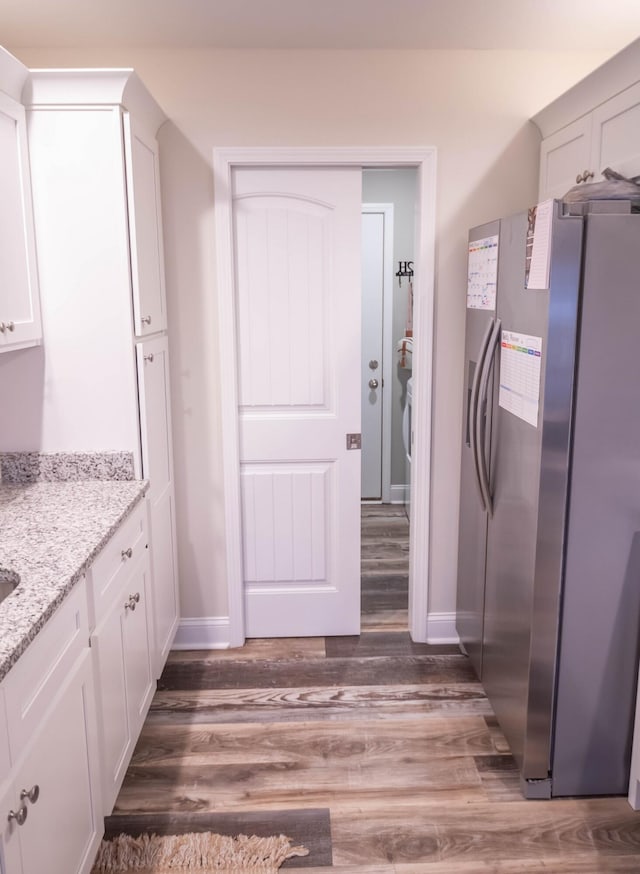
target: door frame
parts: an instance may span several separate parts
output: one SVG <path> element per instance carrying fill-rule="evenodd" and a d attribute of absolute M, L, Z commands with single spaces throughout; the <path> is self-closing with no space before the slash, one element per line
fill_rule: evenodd
<path fill-rule="evenodd" d="M 391 490 L 391 428 L 392 406 L 392 373 L 393 337 L 392 332 L 393 310 L 393 295 L 394 207 L 393 203 L 376 203 L 362 202 L 361 213 L 374 214 L 382 214 L 384 218 L 383 243 L 383 287 L 382 378 L 383 382 L 382 405 L 382 442 L 381 465 L 381 502 L 389 502 Z"/>
<path fill-rule="evenodd" d="M 413 486 L 410 528 L 409 589 L 409 630 L 414 641 L 427 642 L 427 631 L 430 558 L 431 439 L 432 391 L 434 356 L 434 293 L 435 259 L 436 147 L 402 148 L 225 147 L 213 150 L 214 197 L 218 310 L 218 337 L 221 379 L 220 390 L 221 430 L 229 623 L 229 646 L 243 646 L 245 639 L 244 596 L 242 565 L 242 523 L 240 481 L 237 366 L 232 208 L 232 170 L 238 167 L 279 166 L 386 168 L 416 167 L 418 171 L 417 243 L 414 288 L 414 314 L 412 476 Z"/>

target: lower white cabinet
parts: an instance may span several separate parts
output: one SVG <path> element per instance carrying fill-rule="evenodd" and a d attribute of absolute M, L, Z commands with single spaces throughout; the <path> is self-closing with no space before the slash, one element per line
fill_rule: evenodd
<path fill-rule="evenodd" d="M 85 578 L 79 581 L 0 684 L 0 874 L 89 874 L 103 833 L 103 818 L 111 812 L 155 689 L 151 652 L 151 601 L 153 597 L 149 550 L 148 502 L 145 498 L 133 510 L 96 557 Z"/>
<path fill-rule="evenodd" d="M 102 813 L 93 796 L 95 788 L 91 764 L 96 754 L 95 739 L 87 734 L 87 727 L 93 724 L 93 708 L 91 655 L 87 648 L 61 689 L 42 729 L 33 740 L 21 762 L 14 770 L 11 788 L 6 799 L 7 810 L 3 811 L 4 835 L 7 874 L 41 874 L 46 871 L 62 874 L 80 874 L 89 871 L 103 833 Z"/>
<path fill-rule="evenodd" d="M 151 582 L 146 515 L 146 502 L 143 502 L 97 559 L 90 572 L 89 585 L 94 594 L 95 624 L 90 637 L 94 663 L 99 733 L 102 805 L 106 815 L 111 812 L 153 695 L 155 684 L 152 674 L 149 642 L 150 614 L 150 596 L 153 590 Z"/>
<path fill-rule="evenodd" d="M 93 688 L 93 669 L 88 637 L 85 582 L 81 581 L 45 627 L 3 683 L 7 706 L 8 737 L 11 754 L 11 770 L 1 790 L 0 870 L 5 874 L 86 874 L 90 871 L 103 831 L 103 812 L 99 797 L 98 747 Z M 60 631 L 75 627 L 79 633 L 60 638 Z M 28 714 L 31 709 L 40 714 L 36 722 L 30 723 Z M 42 673 L 35 673 L 43 664 L 48 668 Z M 74 653 L 69 666 L 66 662 L 70 652 Z"/>

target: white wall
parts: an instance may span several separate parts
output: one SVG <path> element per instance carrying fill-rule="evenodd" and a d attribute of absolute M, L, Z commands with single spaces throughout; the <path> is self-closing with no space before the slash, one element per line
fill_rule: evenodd
<path fill-rule="evenodd" d="M 120 49 L 116 50 L 37 50 L 8 46 L 28 66 L 133 66 L 172 120 L 160 132 L 171 343 L 175 463 L 180 570 L 183 616 L 221 616 L 227 612 L 222 515 L 219 385 L 227 376 L 227 362 L 218 362 L 216 348 L 216 294 L 211 155 L 214 145 L 436 146 L 438 151 L 435 384 L 433 446 L 433 507 L 430 612 L 454 610 L 457 542 L 457 517 L 467 228 L 535 202 L 539 138 L 528 118 L 605 59 L 602 53 L 355 51 L 188 51 Z"/>

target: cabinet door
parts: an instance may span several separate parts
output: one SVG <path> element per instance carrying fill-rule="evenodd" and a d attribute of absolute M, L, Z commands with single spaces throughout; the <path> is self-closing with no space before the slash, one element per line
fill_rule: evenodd
<path fill-rule="evenodd" d="M 174 639 L 179 617 L 179 607 L 177 585 L 177 572 L 175 556 L 174 488 L 170 488 L 151 510 L 151 529 L 153 584 L 153 618 L 154 634 L 153 663 L 154 677 L 159 678 L 167 658 Z"/>
<path fill-rule="evenodd" d="M 91 638 L 96 684 L 99 727 L 103 809 L 106 816 L 111 813 L 153 693 L 149 645 L 147 594 L 149 590 L 148 572 L 149 564 L 147 549 L 127 570 L 126 574 L 117 586 L 117 593 L 109 611 L 99 622 Z"/>
<path fill-rule="evenodd" d="M 157 503 L 172 484 L 173 476 L 169 372 L 168 341 L 166 336 L 156 338 L 136 344 L 142 445 L 142 462 L 143 476 L 150 480 L 149 498 L 152 506 Z"/>
<path fill-rule="evenodd" d="M 176 537 L 175 528 L 169 375 L 168 342 L 165 336 L 136 344 L 137 353 L 143 465 L 143 476 L 150 479 L 150 491 L 151 552 L 153 575 L 153 663 L 155 677 L 159 676 L 173 639 L 178 619 L 177 564 L 175 550 Z"/>
<path fill-rule="evenodd" d="M 640 82 L 622 92 L 599 107 L 593 112 L 593 139 L 591 165 L 596 174 L 595 181 L 602 179 L 602 170 L 608 167 L 628 177 L 640 175 Z"/>
<path fill-rule="evenodd" d="M 577 184 L 577 176 L 595 168 L 590 166 L 591 156 L 591 116 L 585 116 L 570 124 L 544 140 L 541 145 L 539 198 L 541 201 L 549 198 L 564 196 L 568 190 Z"/>
<path fill-rule="evenodd" d="M 166 313 L 164 267 L 158 155 L 158 147 L 156 139 L 144 129 L 126 112 L 124 116 L 126 166 L 133 291 L 134 325 L 136 335 L 141 336 L 166 330 Z"/>
<path fill-rule="evenodd" d="M 122 598 L 118 600 L 96 629 L 91 638 L 94 663 L 99 728 L 103 810 L 108 816 L 112 809 L 129 761 L 133 742 L 130 734 L 127 707 L 126 676 L 123 641 L 124 612 Z"/>
<path fill-rule="evenodd" d="M 22 790 L 31 790 L 37 786 L 39 794 L 35 802 L 25 800 L 28 813 L 26 822 L 19 830 L 23 874 L 85 874 L 90 868 L 103 832 L 101 813 L 97 806 L 98 782 L 93 772 L 96 759 L 94 703 L 90 653 L 87 649 L 60 692 L 39 733 L 25 753 L 23 761 L 16 769 L 13 785 L 17 804 Z"/>
<path fill-rule="evenodd" d="M 39 344 L 42 337 L 40 315 L 32 199 L 26 128 L 25 111 L 21 105 L 0 92 L 0 189 L 2 196 L 0 211 L 0 351 Z"/>
<path fill-rule="evenodd" d="M 125 590 L 125 603 L 131 605 L 123 609 L 122 634 L 126 681 L 127 707 L 130 733 L 134 745 L 144 721 L 154 690 L 150 661 L 148 601 L 148 594 L 151 590 L 149 578 L 149 562 L 146 554 L 142 559 L 133 566 Z"/>

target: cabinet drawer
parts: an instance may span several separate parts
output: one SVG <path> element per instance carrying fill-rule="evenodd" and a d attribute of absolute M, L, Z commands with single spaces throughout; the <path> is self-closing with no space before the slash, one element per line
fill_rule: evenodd
<path fill-rule="evenodd" d="M 7 715 L 7 725 L 11 760 L 14 764 L 18 757 L 42 722 L 63 681 L 67 676 L 84 648 L 88 648 L 89 638 L 86 591 L 86 584 L 83 578 L 49 620 L 3 681 Z"/>
<path fill-rule="evenodd" d="M 128 570 L 140 557 L 147 547 L 147 502 L 143 500 L 117 530 L 92 564 L 89 577 L 89 619 L 92 630 L 100 622 L 101 618 L 110 607 L 114 598 L 118 597 L 120 585 Z"/>

